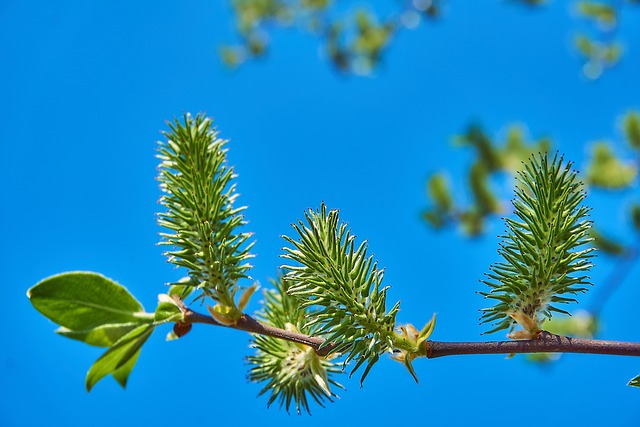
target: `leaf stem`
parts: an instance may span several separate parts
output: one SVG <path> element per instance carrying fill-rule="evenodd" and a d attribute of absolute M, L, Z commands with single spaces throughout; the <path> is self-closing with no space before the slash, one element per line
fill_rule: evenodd
<path fill-rule="evenodd" d="M 537 339 L 478 342 L 457 342 L 427 341 L 427 358 L 434 358 L 455 355 L 484 354 L 559 353 L 576 353 L 629 356 L 640 356 L 640 343 L 576 338 L 557 335 L 542 331 Z M 243 314 L 235 325 L 231 325 L 230 328 L 241 330 L 255 334 L 270 336 L 310 346 L 321 356 L 327 355 L 337 343 L 324 344 L 325 339 L 289 331 L 261 323 L 247 314 Z M 191 323 L 200 323 L 218 326 L 224 326 L 210 316 L 195 312 L 187 308 L 184 314 L 184 322 Z"/>

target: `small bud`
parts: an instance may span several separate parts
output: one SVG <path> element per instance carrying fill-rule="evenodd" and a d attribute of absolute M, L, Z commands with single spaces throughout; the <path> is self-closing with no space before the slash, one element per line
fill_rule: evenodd
<path fill-rule="evenodd" d="M 174 324 L 173 331 L 178 338 L 179 338 L 187 334 L 192 328 L 192 324 L 180 321 L 179 321 Z"/>

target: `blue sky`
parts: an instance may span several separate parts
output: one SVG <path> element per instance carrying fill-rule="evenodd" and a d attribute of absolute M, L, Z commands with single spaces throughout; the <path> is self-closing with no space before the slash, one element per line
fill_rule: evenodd
<path fill-rule="evenodd" d="M 386 273 L 390 301 L 402 300 L 399 320 L 421 326 L 437 311 L 438 322 L 433 339 L 454 341 L 486 339 L 477 323 L 482 275 L 497 258 L 496 246 L 502 223 L 491 223 L 487 235 L 470 243 L 454 231 L 433 232 L 419 218 L 426 204 L 425 183 L 429 174 L 447 168 L 453 177 L 469 165 L 471 154 L 451 146 L 451 138 L 474 119 L 498 137 L 511 122 L 526 123 L 531 138 L 546 136 L 580 166 L 593 140 L 610 139 L 623 149 L 617 120 L 628 108 L 640 108 L 640 9 L 625 7 L 620 33 L 628 48 L 622 63 L 591 84 L 579 75 L 580 60 L 570 49 L 571 37 L 580 26 L 565 3 L 558 1 L 534 12 L 503 1 L 450 2 L 444 19 L 398 35 L 380 71 L 373 77 L 338 76 L 318 54 L 318 39 L 292 30 L 274 32 L 270 56 L 231 72 L 222 67 L 215 53 L 221 44 L 234 40 L 227 1 L 49 2 L 5 0 L 0 6 L 2 155 L 0 219 L 4 225 L 0 282 L 4 283 L 5 337 L 0 353 L 0 426 L 59 425 L 140 425 L 186 423 L 204 425 L 277 423 L 390 425 L 409 423 L 513 424 L 537 425 L 543 417 L 562 425 L 638 425 L 640 391 L 624 384 L 640 372 L 640 362 L 631 358 L 570 355 L 545 368 L 500 356 L 451 357 L 414 363 L 421 382 L 417 386 L 399 363 L 382 359 L 360 389 L 357 378 L 340 380 L 349 389 L 325 409 L 313 407 L 313 417 L 289 415 L 256 396 L 261 387 L 245 380 L 248 336 L 240 332 L 201 326 L 179 342 L 164 343 L 164 331 L 156 332 L 144 348 L 126 391 L 108 378 L 87 395 L 83 376 L 102 351 L 53 334 L 54 325 L 34 311 L 24 292 L 44 277 L 68 270 L 98 271 L 126 286 L 151 311 L 164 284 L 183 275 L 164 260 L 154 216 L 159 209 L 155 148 L 166 121 L 187 112 L 205 112 L 214 118 L 223 138 L 229 138 L 229 160 L 236 168 L 241 203 L 248 205 L 247 218 L 257 240 L 252 276 L 266 287 L 281 263 L 282 234 L 291 234 L 290 224 L 321 202 L 338 209 L 360 239 L 365 239 Z M 601 338 L 640 341 L 636 317 L 640 274 L 637 265 L 603 310 Z M 637 196 L 636 189 L 614 195 L 590 194 L 595 222 L 618 237 L 632 240 L 622 207 Z M 585 308 L 614 265 L 602 256 L 592 273 L 595 291 L 580 298 Z"/>

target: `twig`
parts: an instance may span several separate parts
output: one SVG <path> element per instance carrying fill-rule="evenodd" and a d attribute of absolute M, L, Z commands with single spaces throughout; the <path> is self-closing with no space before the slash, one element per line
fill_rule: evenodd
<path fill-rule="evenodd" d="M 640 343 L 574 338 L 557 335 L 542 331 L 537 339 L 481 342 L 457 342 L 427 341 L 427 358 L 434 358 L 455 355 L 480 354 L 550 353 L 577 353 L 630 356 L 640 356 Z M 264 335 L 282 339 L 310 346 L 321 356 L 327 355 L 338 343 L 331 343 L 326 344 L 323 338 L 310 336 L 285 330 L 261 323 L 245 314 L 238 320 L 237 324 L 228 327 L 245 331 L 250 333 Z M 200 323 L 218 326 L 225 326 L 215 321 L 212 317 L 186 309 L 184 322 L 191 323 Z"/>
<path fill-rule="evenodd" d="M 235 325 L 227 326 L 233 329 L 245 331 L 250 333 L 274 337 L 289 341 L 307 345 L 313 348 L 318 355 L 325 356 L 336 346 L 332 343 L 324 344 L 325 340 L 320 337 L 315 337 L 278 328 L 264 324 L 256 320 L 247 314 L 243 314 Z M 210 316 L 195 312 L 187 308 L 184 314 L 184 322 L 191 323 L 201 323 L 219 326 L 224 326 Z"/>
<path fill-rule="evenodd" d="M 640 356 L 640 343 L 574 338 L 556 335 L 543 331 L 537 339 L 527 340 L 480 342 L 450 342 L 428 341 L 427 358 L 433 358 L 452 355 L 475 354 L 504 354 L 527 353 L 576 353 L 599 354 L 631 356 Z"/>

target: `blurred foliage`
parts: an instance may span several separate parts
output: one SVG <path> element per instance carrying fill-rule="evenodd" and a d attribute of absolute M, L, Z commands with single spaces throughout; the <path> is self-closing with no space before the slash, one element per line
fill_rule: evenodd
<path fill-rule="evenodd" d="M 591 148 L 591 160 L 587 172 L 587 181 L 590 185 L 607 189 L 623 189 L 627 187 L 634 181 L 637 176 L 637 166 L 632 162 L 625 162 L 616 156 L 610 143 L 603 141 L 599 141 Z"/>
<path fill-rule="evenodd" d="M 458 226 L 467 236 L 479 236 L 485 231 L 486 221 L 498 214 L 504 214 L 507 201 L 502 199 L 496 189 L 496 182 L 507 182 L 513 185 L 513 176 L 520 168 L 523 162 L 536 152 L 547 152 L 553 147 L 549 138 L 541 138 L 535 141 L 527 141 L 522 125 L 508 125 L 504 141 L 496 141 L 477 124 L 469 126 L 464 134 L 454 137 L 454 146 L 473 148 L 473 156 L 466 175 L 467 203 L 458 202 L 447 171 L 439 171 L 430 176 L 427 181 L 428 208 L 423 211 L 422 217 L 428 224 L 437 229 L 453 226 Z M 640 147 L 640 113 L 632 110 L 624 114 L 621 121 L 623 138 L 632 150 L 630 156 L 625 144 L 602 141 L 593 144 L 585 169 L 587 174 L 582 177 L 591 189 L 614 190 L 628 189 L 637 183 L 638 175 L 637 163 Z M 611 238 L 598 229 L 591 232 L 596 239 L 596 246 L 605 253 L 612 255 L 624 255 L 625 245 Z M 630 210 L 631 222 L 640 230 L 640 205 L 633 205 Z M 618 150 L 634 160 L 627 159 L 617 154 Z"/>
<path fill-rule="evenodd" d="M 623 256 L 628 252 L 628 248 L 620 242 L 613 239 L 603 234 L 599 231 L 595 229 L 591 229 L 589 234 L 594 240 L 599 251 L 603 252 L 609 255 L 616 256 Z"/>
<path fill-rule="evenodd" d="M 630 147 L 636 149 L 640 149 L 640 113 L 635 111 L 630 111 L 624 116 L 623 121 L 623 131 L 626 141 Z"/>
<path fill-rule="evenodd" d="M 640 231 L 640 204 L 633 204 L 631 207 L 631 215 L 632 223 L 636 231 Z"/>
<path fill-rule="evenodd" d="M 401 28 L 416 28 L 421 20 L 439 18 L 441 11 L 440 0 L 415 0 L 411 2 L 399 2 L 399 14 L 395 13 L 384 17 L 373 9 L 373 5 L 359 6 L 349 9 L 330 0 L 232 0 L 231 5 L 235 18 L 235 27 L 239 40 L 237 44 L 223 46 L 220 50 L 220 55 L 224 64 L 232 68 L 239 66 L 246 60 L 263 56 L 269 51 L 269 34 L 275 27 L 296 28 L 319 37 L 322 41 L 325 54 L 335 68 L 341 72 L 352 74 L 370 74 L 380 65 L 384 51 Z"/>
<path fill-rule="evenodd" d="M 598 330 L 598 318 L 591 313 L 582 310 L 578 310 L 572 316 L 556 316 L 544 323 L 544 326 L 547 331 L 558 335 L 588 338 L 593 338 Z"/>
<path fill-rule="evenodd" d="M 439 172 L 430 177 L 427 182 L 427 193 L 431 200 L 430 207 L 423 212 L 422 216 L 431 225 L 437 229 L 457 223 L 465 235 L 476 236 L 483 233 L 487 217 L 504 212 L 505 202 L 501 200 L 491 184 L 492 180 L 506 173 L 512 177 L 522 163 L 535 152 L 548 152 L 552 144 L 546 137 L 534 142 L 526 141 L 523 129 L 516 125 L 509 126 L 504 143 L 494 143 L 479 125 L 473 123 L 464 134 L 454 137 L 454 145 L 462 147 L 472 147 L 475 155 L 466 177 L 469 191 L 469 200 L 466 204 L 456 203 L 444 172 Z"/>
<path fill-rule="evenodd" d="M 383 13 L 375 2 L 340 2 L 329 0 L 231 0 L 231 5 L 238 42 L 222 46 L 219 52 L 222 62 L 230 68 L 236 68 L 247 60 L 262 57 L 268 53 L 270 44 L 270 33 L 278 28 L 294 28 L 318 37 L 327 58 L 335 69 L 343 73 L 363 75 L 371 74 L 381 65 L 385 51 L 399 32 L 418 28 L 423 21 L 433 21 L 442 18 L 445 0 L 405 0 L 393 2 L 392 12 Z M 630 6 L 640 4 L 637 0 L 610 0 L 594 1 L 578 0 L 573 3 L 578 26 L 582 27 L 574 39 L 574 47 L 582 61 L 582 74 L 591 81 L 600 77 L 604 71 L 619 62 L 623 53 L 622 41 L 617 38 L 623 11 Z M 546 7 L 547 0 L 513 0 L 509 3 L 518 3 L 531 9 Z"/>
<path fill-rule="evenodd" d="M 632 5 L 637 5 L 638 1 L 615 1 L 611 0 L 603 1 L 589 1 L 584 0 L 576 2 L 576 14 L 585 25 L 585 29 L 577 34 L 574 39 L 574 47 L 583 60 L 582 73 L 587 79 L 592 80 L 598 79 L 606 69 L 611 67 L 618 63 L 624 52 L 622 41 L 617 38 L 621 21 L 620 16 L 626 7 Z"/>

